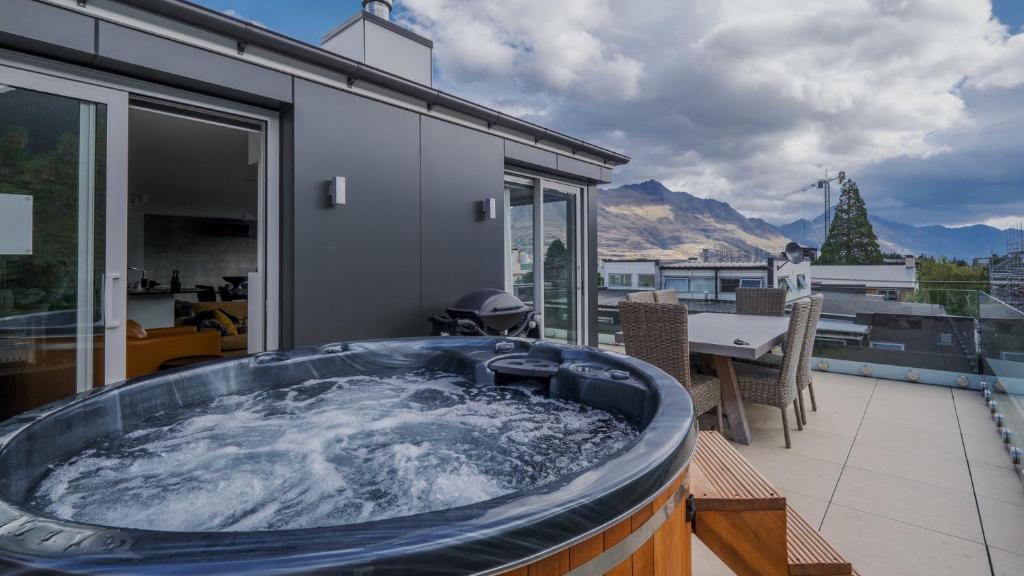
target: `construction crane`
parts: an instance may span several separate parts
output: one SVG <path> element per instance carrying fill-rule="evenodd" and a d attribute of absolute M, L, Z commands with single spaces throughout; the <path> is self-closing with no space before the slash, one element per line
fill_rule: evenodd
<path fill-rule="evenodd" d="M 824 238 L 827 239 L 831 221 L 831 183 L 837 181 L 841 186 L 846 179 L 846 171 L 839 171 L 837 175 L 830 177 L 827 169 L 824 177 L 792 192 L 791 194 L 798 194 L 814 188 L 823 190 L 824 204 Z"/>

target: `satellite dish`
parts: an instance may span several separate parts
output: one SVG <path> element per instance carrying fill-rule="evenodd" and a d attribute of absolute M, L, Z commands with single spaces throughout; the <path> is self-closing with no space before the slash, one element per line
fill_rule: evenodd
<path fill-rule="evenodd" d="M 796 264 L 803 262 L 804 258 L 804 249 L 796 242 L 789 242 L 784 249 L 784 253 L 789 262 Z"/>

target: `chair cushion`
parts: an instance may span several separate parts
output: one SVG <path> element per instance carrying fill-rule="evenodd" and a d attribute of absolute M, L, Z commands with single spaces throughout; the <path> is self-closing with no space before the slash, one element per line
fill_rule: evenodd
<path fill-rule="evenodd" d="M 215 320 L 224 327 L 225 336 L 235 336 L 239 334 L 235 321 L 222 311 L 218 309 L 212 311 Z"/>
<path fill-rule="evenodd" d="M 145 328 L 135 320 L 128 319 L 126 323 L 126 334 L 128 338 L 141 339 L 147 337 L 147 332 Z"/>

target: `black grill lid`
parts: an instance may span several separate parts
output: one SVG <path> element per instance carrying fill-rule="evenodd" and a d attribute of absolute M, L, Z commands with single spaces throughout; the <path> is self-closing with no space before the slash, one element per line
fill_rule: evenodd
<path fill-rule="evenodd" d="M 466 318 L 482 323 L 485 328 L 498 331 L 508 330 L 518 325 L 525 315 L 533 312 L 532 308 L 526 305 L 516 297 L 499 289 L 484 289 L 471 292 L 459 298 L 447 310 L 448 314 L 455 318 Z"/>
<path fill-rule="evenodd" d="M 498 289 L 484 289 L 466 294 L 454 302 L 448 309 L 448 313 L 467 313 L 474 314 L 484 317 L 492 315 L 501 315 L 525 312 L 523 311 L 533 310 L 513 295 Z"/>

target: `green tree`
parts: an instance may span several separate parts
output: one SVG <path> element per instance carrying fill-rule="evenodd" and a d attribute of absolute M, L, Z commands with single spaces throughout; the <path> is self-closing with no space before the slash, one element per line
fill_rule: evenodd
<path fill-rule="evenodd" d="M 569 254 L 565 244 L 562 240 L 556 238 L 551 243 L 546 251 L 544 265 L 544 281 L 553 285 L 563 287 L 569 285 Z"/>
<path fill-rule="evenodd" d="M 979 291 L 989 292 L 988 271 L 984 265 L 972 265 L 962 260 L 942 258 L 920 257 L 917 263 L 917 275 L 919 288 L 913 297 L 913 301 L 931 304 L 941 305 L 948 314 L 956 316 L 977 316 L 977 297 Z"/>
<path fill-rule="evenodd" d="M 822 247 L 820 255 L 816 263 L 823 264 L 856 265 L 885 263 L 880 250 L 877 237 L 869 220 L 866 206 L 860 195 L 858 186 L 851 178 L 843 183 L 842 189 L 825 242 Z"/>

